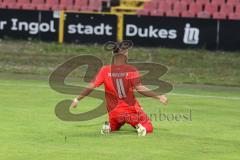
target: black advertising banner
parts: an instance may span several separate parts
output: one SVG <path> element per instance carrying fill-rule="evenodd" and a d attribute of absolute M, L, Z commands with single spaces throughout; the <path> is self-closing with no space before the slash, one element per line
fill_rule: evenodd
<path fill-rule="evenodd" d="M 137 45 L 146 46 L 160 46 L 164 47 L 185 48 L 197 48 L 216 49 L 217 45 L 216 43 L 217 31 L 217 21 L 213 20 L 200 19 L 178 18 L 166 17 L 144 16 L 124 15 L 124 39 L 131 40 Z"/>
<path fill-rule="evenodd" d="M 64 36 L 64 40 L 65 42 L 86 43 L 104 43 L 108 41 L 116 41 L 117 35 L 117 16 L 115 15 L 90 14 L 88 14 L 70 13 L 66 13 Z"/>
<path fill-rule="evenodd" d="M 3 38 L 7 37 L 11 38 L 20 39 L 39 39 L 47 41 L 56 41 L 58 38 L 58 19 L 54 19 L 53 16 L 53 12 L 44 12 L 25 10 L 17 10 L 1 9 L 0 12 L 0 37 Z"/>
<path fill-rule="evenodd" d="M 201 19 L 165 17 L 147 16 L 125 15 L 124 18 L 123 35 L 123 39 L 128 40 L 132 40 L 134 44 L 139 46 L 154 47 L 186 48 L 199 48 L 217 50 L 215 49 L 226 50 L 240 50 L 240 21 L 226 20 Z M 0 9 L 0 38 L 9 38 L 30 40 L 35 39 L 46 41 L 58 41 L 59 27 L 60 12 L 44 11 L 18 10 L 4 9 Z M 108 41 L 116 41 L 117 39 L 118 30 L 118 18 L 116 15 L 100 14 L 70 13 L 65 13 L 64 30 L 64 42 L 83 43 L 104 43 Z"/>
<path fill-rule="evenodd" d="M 39 34 L 37 29 L 35 29 L 35 25 L 33 24 L 38 24 L 39 20 L 39 12 L 37 11 L 23 11 L 17 10 L 1 9 L 0 12 L 0 34 L 1 38 L 7 37 L 19 39 L 38 38 Z M 32 22 L 32 24 L 29 23 Z"/>
<path fill-rule="evenodd" d="M 41 11 L 39 16 L 40 26 L 39 24 L 40 30 L 40 40 L 49 41 L 58 41 L 59 28 L 59 24 L 60 12 L 58 11 L 53 12 L 51 11 Z"/>
<path fill-rule="evenodd" d="M 219 38 L 219 48 L 217 49 L 224 50 L 230 50 L 228 51 L 240 50 L 240 21 L 233 21 L 227 20 L 223 20 L 218 23 L 220 23 Z"/>

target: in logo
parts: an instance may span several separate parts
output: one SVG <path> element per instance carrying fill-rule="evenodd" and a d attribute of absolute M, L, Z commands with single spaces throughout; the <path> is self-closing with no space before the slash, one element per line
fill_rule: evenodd
<path fill-rule="evenodd" d="M 188 44 L 197 45 L 199 42 L 199 38 L 200 30 L 197 28 L 195 28 L 191 27 L 189 23 L 187 23 L 185 27 L 185 30 L 183 42 L 186 44 Z"/>

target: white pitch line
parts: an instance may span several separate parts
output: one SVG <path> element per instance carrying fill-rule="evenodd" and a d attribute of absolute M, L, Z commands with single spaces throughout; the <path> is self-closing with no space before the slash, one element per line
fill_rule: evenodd
<path fill-rule="evenodd" d="M 189 97 L 196 98 L 207 98 L 218 99 L 233 100 L 240 100 L 240 97 L 233 97 L 229 96 L 225 97 L 223 96 L 219 96 L 203 95 L 193 94 L 177 93 L 172 92 L 170 93 L 169 93 L 166 95 L 175 96 Z M 14 84 L 0 83 L 0 86 L 17 86 L 30 87 L 47 88 L 51 88 L 50 86 L 44 85 L 35 85 L 19 84 Z"/>
<path fill-rule="evenodd" d="M 198 98 L 210 98 L 219 99 L 234 100 L 240 100 L 240 97 L 231 97 L 217 96 L 203 95 L 191 94 L 177 93 L 170 93 L 166 95 L 177 96 L 189 97 Z"/>

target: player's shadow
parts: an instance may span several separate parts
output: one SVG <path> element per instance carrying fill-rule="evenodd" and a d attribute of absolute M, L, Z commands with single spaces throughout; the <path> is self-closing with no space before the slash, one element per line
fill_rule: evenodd
<path fill-rule="evenodd" d="M 103 134 L 105 135 L 100 134 L 100 130 L 99 132 L 87 132 L 71 135 L 67 136 L 70 137 L 74 137 L 72 138 L 76 137 L 74 138 L 79 137 L 86 137 L 90 138 L 90 137 L 94 138 L 99 137 L 106 137 L 110 136 L 110 137 L 119 135 L 124 136 L 136 136 L 137 132 L 134 130 L 122 130 L 118 131 L 112 132 L 109 134 Z"/>
<path fill-rule="evenodd" d="M 90 132 L 83 132 L 75 134 L 68 135 L 67 137 L 70 139 L 71 138 L 86 137 L 91 138 L 89 137 L 95 138 L 96 137 L 100 137 L 101 136 L 100 131 L 98 132 L 92 132 L 88 131 Z"/>
<path fill-rule="evenodd" d="M 74 127 L 81 128 L 86 128 L 91 127 L 100 126 L 104 123 L 100 122 L 102 123 L 90 124 L 77 125 Z"/>
<path fill-rule="evenodd" d="M 126 136 L 135 135 L 136 137 L 137 131 L 133 129 L 131 130 L 132 129 L 125 130 L 121 129 L 123 130 L 116 131 L 111 133 L 111 134 L 116 135 L 122 135 Z"/>
<path fill-rule="evenodd" d="M 120 135 L 123 136 L 132 136 L 132 135 L 136 136 L 137 133 L 135 129 L 134 128 L 130 129 L 132 128 L 125 128 L 121 129 L 118 131 L 111 132 L 110 134 L 102 135 L 100 132 L 101 127 L 100 129 L 99 127 L 99 131 L 90 131 L 88 132 L 84 131 L 84 128 L 81 133 L 81 131 L 78 132 L 80 133 L 75 134 L 71 134 L 66 137 L 72 138 L 81 137 L 97 137 L 112 136 Z M 90 125 L 93 126 L 97 126 L 95 125 Z M 84 127 L 82 126 L 80 127 L 82 128 Z M 81 126 L 77 126 L 79 127 Z M 86 125 L 85 127 L 87 127 Z"/>

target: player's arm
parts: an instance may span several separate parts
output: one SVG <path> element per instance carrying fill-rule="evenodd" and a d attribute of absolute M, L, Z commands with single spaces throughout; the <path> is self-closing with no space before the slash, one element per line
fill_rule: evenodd
<path fill-rule="evenodd" d="M 87 88 L 82 91 L 79 95 L 79 96 L 74 99 L 71 105 L 71 107 L 76 108 L 79 101 L 90 94 L 94 89 L 94 88 L 99 87 L 102 83 L 103 85 L 104 79 L 104 70 L 102 67 L 100 70 L 93 81 L 89 84 Z"/>
<path fill-rule="evenodd" d="M 137 91 L 138 92 L 143 95 L 147 97 L 152 97 L 156 99 L 160 100 L 160 102 L 161 102 L 165 105 L 169 104 L 168 103 L 168 100 L 166 96 L 164 95 L 159 95 L 152 91 L 148 88 L 140 83 L 139 84 L 135 86 L 135 88 Z"/>
<path fill-rule="evenodd" d="M 89 86 L 80 93 L 79 96 L 76 97 L 73 101 L 71 105 L 71 107 L 76 108 L 79 101 L 83 99 L 83 98 L 87 96 L 93 91 L 95 87 L 93 83 L 90 83 Z"/>

